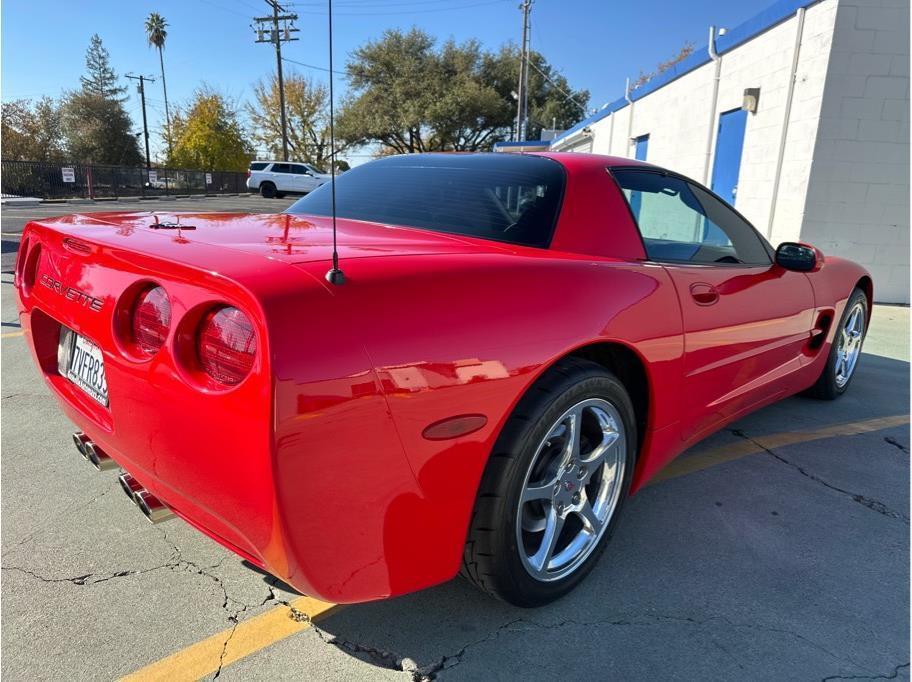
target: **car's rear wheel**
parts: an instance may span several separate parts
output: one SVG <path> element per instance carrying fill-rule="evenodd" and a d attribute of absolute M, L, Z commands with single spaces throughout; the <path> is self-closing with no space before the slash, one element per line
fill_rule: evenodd
<path fill-rule="evenodd" d="M 276 192 L 274 197 L 280 199 L 285 198 L 286 194 L 287 193 L 281 192 Z"/>
<path fill-rule="evenodd" d="M 462 574 L 484 591 L 515 605 L 529 607 L 545 604 L 568 593 L 590 572 L 616 526 L 622 505 L 628 494 L 636 453 L 635 419 L 633 405 L 623 384 L 602 366 L 586 360 L 569 357 L 547 372 L 521 401 L 502 432 L 483 475 L 465 547 Z"/>
<path fill-rule="evenodd" d="M 850 296 L 836 331 L 828 358 L 820 377 L 808 393 L 813 397 L 829 400 L 837 398 L 847 390 L 855 373 L 860 356 L 864 339 L 867 331 L 868 313 L 868 302 L 864 292 L 856 288 Z"/>
<path fill-rule="evenodd" d="M 276 186 L 271 182 L 266 182 L 261 183 L 260 188 L 260 192 L 262 197 L 267 198 L 274 198 L 277 194 L 276 190 Z"/>

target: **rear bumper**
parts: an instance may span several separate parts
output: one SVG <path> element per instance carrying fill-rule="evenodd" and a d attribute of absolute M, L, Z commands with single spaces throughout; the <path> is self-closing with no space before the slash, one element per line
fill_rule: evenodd
<path fill-rule="evenodd" d="M 180 387 L 145 376 L 132 376 L 105 352 L 111 410 L 103 408 L 56 371 L 56 359 L 49 349 L 61 325 L 37 305 L 24 306 L 19 316 L 38 367 L 67 417 L 123 469 L 180 517 L 229 550 L 307 594 L 335 603 L 365 602 L 411 592 L 452 578 L 458 567 L 458 539 L 451 552 L 415 561 L 416 548 L 441 542 L 428 503 L 414 477 L 379 388 L 364 371 L 340 370 L 345 379 L 314 382 L 305 390 L 294 381 L 279 382 L 274 397 L 267 392 L 241 401 L 179 399 Z M 269 417 L 275 400 L 283 405 L 279 416 Z M 326 398 L 329 393 L 357 396 L 356 400 Z M 162 410 L 161 404 L 181 405 L 172 411 Z M 273 417 L 280 426 L 275 434 L 271 429 Z"/>
<path fill-rule="evenodd" d="M 166 402 L 175 403 L 173 391 L 157 391 L 143 380 L 133 381 L 122 375 L 122 370 L 105 354 L 109 386 L 110 410 L 96 403 L 74 384 L 59 374 L 50 359 L 49 347 L 59 334 L 60 324 L 38 307 L 20 313 L 21 326 L 26 330 L 31 350 L 44 379 L 69 419 L 109 456 L 177 514 L 218 542 L 243 557 L 268 570 L 271 563 L 266 539 L 282 535 L 278 527 L 265 528 L 266 519 L 278 520 L 271 512 L 274 502 L 270 471 L 269 440 L 265 430 L 238 418 L 236 413 L 231 425 L 205 418 L 194 427 L 178 414 L 170 413 L 174 424 L 168 425 L 168 416 L 152 406 L 156 395 Z M 183 411 L 200 414 L 198 409 L 184 406 Z M 248 464 L 239 461 L 238 452 Z"/>

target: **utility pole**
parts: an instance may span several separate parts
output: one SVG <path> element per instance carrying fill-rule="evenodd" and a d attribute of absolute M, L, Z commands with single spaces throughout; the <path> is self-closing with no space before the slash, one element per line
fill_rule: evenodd
<path fill-rule="evenodd" d="M 519 77 L 516 134 L 516 141 L 524 140 L 526 135 L 528 112 L 528 68 L 530 35 L 529 24 L 530 13 L 533 0 L 524 0 L 519 7 L 523 12 L 523 22 L 520 71 Z"/>
<path fill-rule="evenodd" d="M 146 167 L 148 172 L 151 167 L 149 139 L 144 91 L 144 81 L 154 82 L 155 78 L 141 75 L 138 77 L 127 73 L 126 78 L 139 81 L 138 90 L 141 97 L 141 101 L 145 147 Z"/>
<path fill-rule="evenodd" d="M 258 22 L 256 43 L 265 43 L 270 42 L 275 45 L 277 65 L 277 75 L 280 104 L 280 114 L 282 134 L 283 160 L 288 162 L 288 140 L 281 47 L 281 43 L 296 40 L 291 34 L 299 31 L 292 23 L 298 19 L 297 14 L 291 13 L 279 14 L 286 11 L 276 0 L 264 0 L 273 9 L 272 17 L 258 17 L 253 20 Z M 280 31 L 280 21 L 282 26 Z"/>

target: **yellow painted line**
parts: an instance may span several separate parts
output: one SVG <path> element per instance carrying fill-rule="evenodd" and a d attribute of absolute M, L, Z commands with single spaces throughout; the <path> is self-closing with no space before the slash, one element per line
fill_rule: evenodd
<path fill-rule="evenodd" d="M 126 682 L 170 681 L 197 680 L 279 641 L 311 627 L 311 620 L 337 606 L 309 597 L 301 597 L 284 605 L 272 609 L 262 614 L 240 622 L 235 628 L 223 631 L 147 666 L 123 678 Z"/>
<path fill-rule="evenodd" d="M 26 333 L 23 331 L 19 331 L 17 332 L 12 332 L 4 333 L 0 334 L 0 338 L 6 338 L 22 336 Z"/>
<path fill-rule="evenodd" d="M 676 459 L 653 477 L 647 485 L 652 485 L 721 464 L 737 460 L 750 455 L 764 452 L 764 448 L 773 448 L 841 436 L 852 436 L 910 423 L 910 415 L 896 415 L 885 417 L 839 424 L 811 431 L 786 432 L 774 434 L 752 436 L 752 440 L 742 440 L 694 455 Z"/>
<path fill-rule="evenodd" d="M 190 646 L 122 678 L 125 682 L 172 681 L 179 682 L 197 680 L 288 637 L 311 627 L 311 621 L 338 606 L 308 597 L 300 598 L 239 623 L 234 629 L 228 629 Z M 755 442 L 744 440 L 687 457 L 675 460 L 653 478 L 648 485 L 679 477 L 764 451 L 763 446 L 771 448 L 840 436 L 852 436 L 910 423 L 909 414 L 886 417 L 840 424 L 812 431 L 788 432 L 753 437 Z"/>

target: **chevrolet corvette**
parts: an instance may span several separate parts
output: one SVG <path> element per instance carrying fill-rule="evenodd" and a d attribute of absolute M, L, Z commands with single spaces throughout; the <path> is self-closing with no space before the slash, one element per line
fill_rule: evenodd
<path fill-rule="evenodd" d="M 447 581 L 460 573 L 489 594 L 520 606 L 542 605 L 569 592 L 591 571 L 618 523 L 625 501 L 680 452 L 751 411 L 800 392 L 828 400 L 845 393 L 855 374 L 872 304 L 873 283 L 864 268 L 805 244 L 783 243 L 775 249 L 739 213 L 712 192 L 677 173 L 633 160 L 585 154 L 426 154 L 384 158 L 353 169 L 313 192 L 279 215 L 113 211 L 34 221 L 24 229 L 14 277 L 20 315 L 38 370 L 78 430 L 73 437 L 79 452 L 99 469 L 121 468 L 121 486 L 152 522 L 177 515 L 232 551 L 305 593 L 339 604 L 392 597 Z M 345 277 L 326 277 L 333 260 Z"/>

